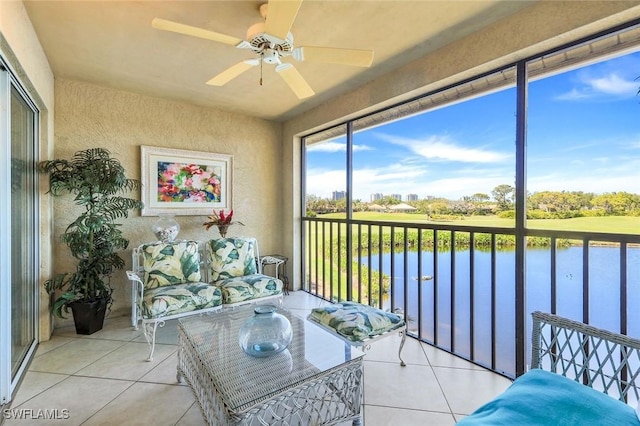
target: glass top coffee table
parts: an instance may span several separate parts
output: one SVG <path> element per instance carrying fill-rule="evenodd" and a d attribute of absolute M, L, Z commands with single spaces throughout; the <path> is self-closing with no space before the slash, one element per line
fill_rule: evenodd
<path fill-rule="evenodd" d="M 293 341 L 285 351 L 267 358 L 258 358 L 245 354 L 240 347 L 238 340 L 239 329 L 245 320 L 252 316 L 254 305 L 180 319 L 178 327 L 179 347 L 177 373 L 178 381 L 184 378 L 191 387 L 208 423 L 214 425 L 329 425 L 352 420 L 354 425 L 361 424 L 361 409 L 363 390 L 363 375 L 362 358 L 364 353 L 325 331 L 320 327 L 283 309 L 277 310 L 291 321 L 293 332 Z"/>

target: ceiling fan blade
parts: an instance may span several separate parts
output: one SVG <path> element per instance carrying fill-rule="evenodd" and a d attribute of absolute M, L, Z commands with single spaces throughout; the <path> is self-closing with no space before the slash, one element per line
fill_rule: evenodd
<path fill-rule="evenodd" d="M 299 61 L 311 61 L 349 65 L 365 67 L 371 66 L 374 56 L 374 52 L 370 50 L 346 49 L 338 48 L 322 47 L 304 46 L 293 49 L 292 56 Z"/>
<path fill-rule="evenodd" d="M 152 22 L 152 27 L 158 29 L 201 38 L 223 43 L 229 45 L 236 46 L 244 40 L 238 38 L 192 26 L 179 23 L 159 18 L 155 18 Z"/>
<path fill-rule="evenodd" d="M 206 84 L 210 85 L 219 86 L 223 86 L 231 80 L 237 77 L 244 72 L 253 67 L 259 64 L 259 60 L 255 59 L 250 60 L 246 60 L 238 63 L 232 66 L 209 80 Z"/>
<path fill-rule="evenodd" d="M 314 95 L 315 93 L 295 67 L 289 63 L 284 63 L 276 67 L 276 71 L 290 87 L 299 99 L 303 99 Z"/>
<path fill-rule="evenodd" d="M 269 0 L 266 15 L 265 28 L 265 32 L 282 40 L 285 40 L 295 19 L 302 1 L 303 0 Z"/>

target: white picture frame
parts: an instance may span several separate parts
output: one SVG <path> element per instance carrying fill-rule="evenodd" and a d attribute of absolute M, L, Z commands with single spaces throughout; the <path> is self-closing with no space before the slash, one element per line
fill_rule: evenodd
<path fill-rule="evenodd" d="M 161 214 L 188 215 L 206 215 L 211 214 L 212 210 L 232 210 L 232 187 L 233 155 L 146 146 L 141 146 L 141 170 L 142 192 L 141 200 L 144 206 L 141 212 L 142 216 L 157 216 Z"/>

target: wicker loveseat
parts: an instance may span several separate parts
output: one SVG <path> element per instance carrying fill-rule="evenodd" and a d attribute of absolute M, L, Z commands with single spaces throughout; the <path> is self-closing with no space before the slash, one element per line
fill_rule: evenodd
<path fill-rule="evenodd" d="M 132 325 L 137 329 L 140 323 L 150 347 L 148 361 L 152 360 L 154 350 L 157 327 L 164 327 L 165 321 L 190 315 L 206 313 L 243 304 L 274 298 L 282 299 L 283 283 L 279 279 L 262 274 L 259 259 L 257 242 L 255 238 L 221 238 L 204 242 L 192 241 L 157 242 L 141 245 L 132 251 L 132 270 L 126 273 L 132 284 Z"/>

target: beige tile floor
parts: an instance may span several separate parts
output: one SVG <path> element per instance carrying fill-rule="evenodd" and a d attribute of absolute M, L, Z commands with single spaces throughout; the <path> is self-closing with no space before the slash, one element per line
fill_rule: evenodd
<path fill-rule="evenodd" d="M 45 421 L 7 419 L 5 425 L 57 424 L 72 425 L 201 425 L 205 423 L 190 388 L 175 381 L 177 347 L 176 322 L 170 322 L 158 332 L 157 344 L 153 362 L 145 362 L 148 346 L 141 331 L 131 329 L 129 316 L 107 318 L 103 330 L 88 336 L 77 336 L 73 327 L 57 328 L 51 340 L 40 344 L 35 357 L 12 403 L 10 408 L 29 409 L 68 410 L 68 419 Z M 408 366 L 400 368 L 397 356 L 399 338 L 394 336 L 376 342 L 365 357 L 365 377 L 364 422 L 366 426 L 399 425 L 453 425 L 459 419 L 504 390 L 510 384 L 509 380 L 409 337 L 402 354 Z M 285 297 L 284 306 L 301 316 L 306 316 L 310 309 L 326 302 L 298 290 Z"/>

